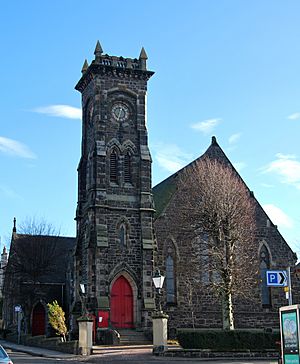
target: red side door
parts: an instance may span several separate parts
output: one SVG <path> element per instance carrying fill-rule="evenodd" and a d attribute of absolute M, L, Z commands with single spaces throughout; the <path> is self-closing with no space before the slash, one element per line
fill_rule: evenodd
<path fill-rule="evenodd" d="M 124 276 L 120 276 L 114 283 L 111 292 L 111 322 L 114 327 L 119 328 L 133 328 L 133 294 L 131 286 L 127 280 Z"/>
<path fill-rule="evenodd" d="M 40 335 L 44 335 L 45 333 L 45 311 L 44 306 L 40 303 L 39 303 L 34 307 L 32 317 L 32 336 Z"/>

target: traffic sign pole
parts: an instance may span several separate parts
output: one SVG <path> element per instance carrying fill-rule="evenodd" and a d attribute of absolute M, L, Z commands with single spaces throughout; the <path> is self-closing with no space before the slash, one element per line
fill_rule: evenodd
<path fill-rule="evenodd" d="M 288 278 L 288 285 L 289 289 L 288 293 L 289 297 L 288 296 L 289 301 L 289 305 L 292 305 L 292 291 L 291 276 L 291 268 L 289 267 L 287 268 Z"/>

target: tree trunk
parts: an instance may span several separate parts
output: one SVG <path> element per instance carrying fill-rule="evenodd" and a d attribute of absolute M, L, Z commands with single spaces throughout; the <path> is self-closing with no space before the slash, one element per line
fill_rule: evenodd
<path fill-rule="evenodd" d="M 234 330 L 234 318 L 233 313 L 232 294 L 230 293 L 228 294 L 224 294 L 222 301 L 222 312 L 223 318 L 222 316 L 223 322 L 223 329 L 226 330 Z"/>

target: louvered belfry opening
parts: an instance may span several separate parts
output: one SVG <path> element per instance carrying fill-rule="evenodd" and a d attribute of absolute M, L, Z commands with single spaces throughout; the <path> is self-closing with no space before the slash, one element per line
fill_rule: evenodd
<path fill-rule="evenodd" d="M 117 178 L 117 174 L 118 170 L 117 166 L 118 158 L 117 154 L 115 150 L 113 150 L 110 155 L 110 181 L 116 183 L 117 183 L 118 179 Z"/>
<path fill-rule="evenodd" d="M 124 161 L 124 179 L 125 183 L 130 183 L 132 182 L 131 169 L 131 156 L 130 152 L 128 152 L 125 154 Z"/>

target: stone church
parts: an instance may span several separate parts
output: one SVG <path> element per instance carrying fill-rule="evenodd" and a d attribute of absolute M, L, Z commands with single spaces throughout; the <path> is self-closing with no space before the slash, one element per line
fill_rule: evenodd
<path fill-rule="evenodd" d="M 77 225 L 76 272 L 75 283 L 77 287 L 75 301 L 79 301 L 79 284 L 85 284 L 87 292 L 87 307 L 95 316 L 106 317 L 106 323 L 117 329 L 130 328 L 151 329 L 151 314 L 155 307 L 155 295 L 152 282 L 153 270 L 159 267 L 166 277 L 163 308 L 170 316 L 169 328 L 191 327 L 192 323 L 189 314 L 190 307 L 187 303 L 184 268 L 178 276 L 178 266 L 188 266 L 190 244 L 177 230 L 175 215 L 178 208 L 177 196 L 180 192 L 177 181 L 181 173 L 191 167 L 186 167 L 151 189 L 151 158 L 147 142 L 146 111 L 147 82 L 154 73 L 147 69 L 147 56 L 143 47 L 138 59 L 111 56 L 104 54 L 98 41 L 95 51 L 95 58 L 89 66 L 86 60 L 82 69 L 82 76 L 75 88 L 82 93 L 83 122 L 82 127 L 82 153 L 78 169 L 79 193 L 76 217 Z M 264 273 L 266 269 L 282 269 L 295 266 L 296 257 L 275 226 L 252 195 L 256 205 L 257 236 L 254 242 L 259 262 L 257 269 Z M 262 328 L 273 328 L 278 326 L 278 307 L 287 303 L 283 290 L 266 287 L 263 273 L 261 279 L 253 289 L 254 301 L 241 303 L 235 310 L 237 327 Z M 195 327 L 222 327 L 220 303 L 208 294 L 203 287 L 195 287 L 192 300 L 194 314 Z M 204 156 L 224 162 L 238 174 L 214 138 Z"/>
<path fill-rule="evenodd" d="M 78 200 L 76 212 L 77 234 L 73 252 L 75 268 L 68 272 L 69 288 L 66 292 L 67 312 L 75 320 L 85 308 L 95 319 L 95 326 L 104 328 L 150 330 L 152 326 L 152 314 L 157 305 L 152 278 L 157 267 L 166 278 L 162 298 L 163 310 L 168 313 L 170 331 L 185 327 L 210 328 L 222 328 L 222 315 L 220 303 L 203 285 L 194 285 L 191 298 L 186 287 L 191 247 L 190 241 L 178 229 L 176 215 L 179 208 L 178 199 L 180 192 L 179 180 L 182 173 L 188 172 L 194 162 L 163 181 L 152 189 L 151 166 L 151 157 L 148 146 L 147 123 L 147 84 L 154 72 L 147 69 L 147 56 L 143 47 L 138 59 L 118 57 L 104 54 L 99 41 L 94 52 L 95 57 L 90 65 L 85 61 L 82 70 L 82 75 L 75 88 L 82 94 L 82 131 L 81 156 L 78 167 Z M 282 289 L 265 287 L 265 269 L 283 269 L 295 266 L 296 256 L 286 242 L 253 195 L 256 208 L 257 236 L 253 242 L 259 262 L 257 268 L 261 273 L 261 278 L 253 288 L 252 301 L 235 302 L 236 328 L 278 328 L 278 307 L 288 304 Z M 200 159 L 205 157 L 222 161 L 238 174 L 213 136 L 211 145 Z M 33 297 L 31 302 L 42 302 L 41 298 Z M 298 287 L 298 279 L 293 277 L 293 285 Z M 299 299 L 295 293 L 294 302 Z M 195 314 L 191 319 L 190 310 Z M 28 321 L 30 326 L 30 312 Z"/>

